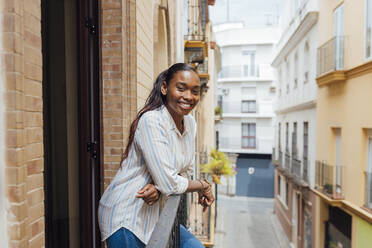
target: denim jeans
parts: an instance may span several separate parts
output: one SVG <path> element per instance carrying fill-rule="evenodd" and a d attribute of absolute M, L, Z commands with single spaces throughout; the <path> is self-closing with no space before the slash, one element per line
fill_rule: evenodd
<path fill-rule="evenodd" d="M 108 238 L 106 242 L 108 248 L 145 248 L 145 244 L 140 241 L 132 232 L 125 228 L 121 228 L 113 234 Z M 180 225 L 180 238 L 181 248 L 204 248 L 204 247 L 199 240 L 184 227 L 185 226 Z"/>

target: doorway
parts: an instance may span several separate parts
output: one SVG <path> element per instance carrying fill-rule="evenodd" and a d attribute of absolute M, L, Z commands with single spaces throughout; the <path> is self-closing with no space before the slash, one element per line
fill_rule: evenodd
<path fill-rule="evenodd" d="M 98 47 L 98 32 L 92 35 L 91 24 L 97 23 L 98 7 L 96 0 L 83 0 L 79 1 L 69 0 L 42 0 L 42 41 L 43 63 L 43 97 L 44 145 L 44 153 L 45 217 L 46 246 L 55 248 L 64 247 L 100 247 L 100 240 L 98 228 L 96 221 L 96 211 L 100 193 L 100 162 L 99 149 L 100 145 L 99 132 L 100 128 Z"/>

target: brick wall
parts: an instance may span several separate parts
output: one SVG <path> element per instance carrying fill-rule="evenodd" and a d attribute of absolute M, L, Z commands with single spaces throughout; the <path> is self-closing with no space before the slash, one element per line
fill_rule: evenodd
<path fill-rule="evenodd" d="M 41 13 L 40 0 L 30 0 L 26 1 L 16 0 L 4 0 L 2 8 L 3 22 L 2 73 L 5 79 L 6 150 L 5 148 L 6 166 L 5 171 L 7 199 L 9 203 L 7 212 L 8 228 L 8 235 L 10 247 L 41 247 L 45 244 L 44 215 L 43 164 L 43 153 L 42 78 L 41 31 Z"/>
<path fill-rule="evenodd" d="M 154 3 L 150 4 L 148 0 L 136 0 L 137 40 L 137 98 L 138 96 L 137 104 L 137 108 L 140 109 L 144 104 L 147 97 L 152 89 L 153 79 L 153 38 L 154 34 L 153 27 L 153 9 Z"/>

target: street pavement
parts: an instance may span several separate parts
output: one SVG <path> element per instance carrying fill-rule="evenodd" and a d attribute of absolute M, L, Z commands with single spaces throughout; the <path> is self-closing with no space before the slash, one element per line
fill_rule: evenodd
<path fill-rule="evenodd" d="M 274 200 L 265 198 L 256 198 L 236 196 L 232 197 L 218 194 L 217 213 L 217 224 L 215 232 L 215 248 L 286 248 L 290 247 L 289 242 L 282 229 L 276 217 L 273 212 L 273 208 Z"/>

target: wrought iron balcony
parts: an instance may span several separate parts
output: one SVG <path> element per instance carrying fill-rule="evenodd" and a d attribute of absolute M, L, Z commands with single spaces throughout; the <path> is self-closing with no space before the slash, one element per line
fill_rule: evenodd
<path fill-rule="evenodd" d="M 187 14 L 187 36 L 186 34 L 184 38 L 185 40 L 194 41 L 204 41 L 206 37 L 206 26 L 208 19 L 208 1 L 206 0 L 188 0 L 187 3 L 188 3 Z"/>
<path fill-rule="evenodd" d="M 286 152 L 285 155 L 285 169 L 289 174 L 291 171 L 291 158 L 290 154 Z"/>
<path fill-rule="evenodd" d="M 365 203 L 365 207 L 372 210 L 372 172 L 365 172 Z"/>
<path fill-rule="evenodd" d="M 339 71 L 344 69 L 344 60 L 345 36 L 336 36 L 331 39 L 318 48 L 317 77 L 333 71 Z"/>
<path fill-rule="evenodd" d="M 303 170 L 302 179 L 307 183 L 309 183 L 308 174 L 308 158 L 305 158 L 304 156 L 303 161 Z"/>
<path fill-rule="evenodd" d="M 279 154 L 278 159 L 278 163 L 281 168 L 283 168 L 283 152 L 281 151 L 279 151 L 278 156 Z"/>
<path fill-rule="evenodd" d="M 302 180 L 301 162 L 302 161 L 293 157 L 292 158 L 292 173 L 296 179 L 301 180 Z"/>
<path fill-rule="evenodd" d="M 343 166 L 337 165 L 329 165 L 322 161 L 317 161 L 316 164 L 316 189 L 321 192 L 334 199 L 343 199 Z"/>

